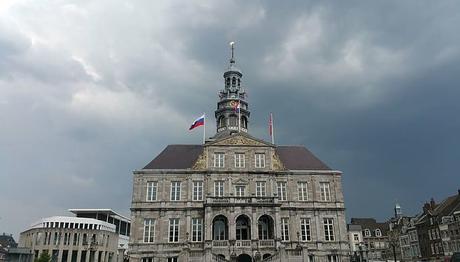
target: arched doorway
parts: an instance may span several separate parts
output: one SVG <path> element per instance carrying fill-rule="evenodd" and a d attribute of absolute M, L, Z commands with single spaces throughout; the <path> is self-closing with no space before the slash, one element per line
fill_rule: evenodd
<path fill-rule="evenodd" d="M 262 259 L 266 259 L 270 257 L 272 255 L 269 253 L 267 253 L 263 255 Z"/>
<path fill-rule="evenodd" d="M 236 239 L 239 240 L 250 240 L 251 238 L 250 222 L 249 218 L 245 215 L 240 215 L 236 220 Z"/>
<path fill-rule="evenodd" d="M 238 256 L 237 259 L 238 262 L 252 262 L 252 260 L 251 256 L 250 256 L 246 254 L 242 254 Z"/>

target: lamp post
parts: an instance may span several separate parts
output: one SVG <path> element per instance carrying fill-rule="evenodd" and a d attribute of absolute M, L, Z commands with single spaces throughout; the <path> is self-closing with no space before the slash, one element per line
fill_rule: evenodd
<path fill-rule="evenodd" d="M 302 262 L 304 262 L 304 259 L 303 248 L 300 243 L 300 234 L 297 230 L 297 239 L 298 239 L 297 241 L 296 250 L 299 251 L 302 259 Z"/>

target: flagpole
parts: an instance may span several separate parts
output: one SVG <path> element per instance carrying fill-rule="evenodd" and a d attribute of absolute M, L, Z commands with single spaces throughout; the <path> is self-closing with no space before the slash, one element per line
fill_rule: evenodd
<path fill-rule="evenodd" d="M 206 130 L 206 117 L 204 112 L 203 116 L 204 114 L 204 118 L 203 133 L 203 144 L 205 144 Z"/>
<path fill-rule="evenodd" d="M 271 141 L 273 145 L 274 143 L 274 124 L 273 115 L 274 114 L 270 113 L 271 123 L 272 127 L 271 125 Z"/>
<path fill-rule="evenodd" d="M 238 105 L 238 109 L 237 107 L 238 111 L 238 132 L 240 132 L 241 126 L 241 104 L 239 99 Z"/>

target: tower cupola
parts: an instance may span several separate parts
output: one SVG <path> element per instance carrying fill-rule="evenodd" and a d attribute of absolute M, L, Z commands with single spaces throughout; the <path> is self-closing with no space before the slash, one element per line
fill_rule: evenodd
<path fill-rule="evenodd" d="M 224 81 L 224 89 L 219 92 L 219 99 L 215 113 L 217 128 L 217 134 L 220 134 L 224 132 L 248 132 L 248 122 L 250 113 L 248 109 L 248 104 L 246 100 L 246 93 L 242 84 L 242 74 L 241 70 L 237 68 L 234 53 L 234 42 L 230 42 L 231 50 L 231 56 L 229 65 L 227 71 L 223 73 Z"/>

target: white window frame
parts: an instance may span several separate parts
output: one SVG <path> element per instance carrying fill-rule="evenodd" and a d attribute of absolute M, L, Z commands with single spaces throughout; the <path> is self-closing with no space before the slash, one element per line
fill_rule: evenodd
<path fill-rule="evenodd" d="M 298 182 L 298 200 L 301 201 L 308 201 L 308 183 L 306 182 Z"/>
<path fill-rule="evenodd" d="M 329 182 L 320 182 L 320 187 L 321 201 L 331 201 L 330 184 Z"/>
<path fill-rule="evenodd" d="M 332 218 L 323 218 L 323 222 L 324 236 L 325 241 L 335 241 L 334 226 L 334 219 Z"/>
<path fill-rule="evenodd" d="M 245 168 L 245 154 L 243 153 L 235 153 L 234 156 L 234 160 L 235 168 Z"/>
<path fill-rule="evenodd" d="M 244 197 L 245 195 L 245 186 L 243 185 L 236 185 L 235 188 L 235 196 L 238 197 Z"/>
<path fill-rule="evenodd" d="M 192 197 L 192 201 L 203 201 L 203 181 L 193 181 L 192 184 L 192 192 L 193 196 Z"/>
<path fill-rule="evenodd" d="M 168 242 L 171 243 L 175 243 L 179 242 L 180 226 L 180 219 L 178 218 L 170 218 L 169 221 L 169 225 Z"/>
<path fill-rule="evenodd" d="M 376 229 L 375 232 L 376 237 L 381 237 L 382 235 L 382 234 L 380 229 Z"/>
<path fill-rule="evenodd" d="M 265 160 L 265 153 L 255 153 L 254 157 L 255 167 L 256 168 L 265 168 L 266 163 Z"/>
<path fill-rule="evenodd" d="M 289 218 L 281 218 L 281 241 L 289 241 Z"/>
<path fill-rule="evenodd" d="M 192 230 L 191 241 L 194 242 L 202 242 L 203 240 L 203 219 L 201 218 L 192 218 L 192 222 L 191 220 L 192 226 Z"/>
<path fill-rule="evenodd" d="M 216 168 L 224 168 L 225 166 L 225 153 L 220 152 L 216 152 L 214 153 L 213 166 Z"/>
<path fill-rule="evenodd" d="M 173 181 L 171 182 L 170 199 L 172 201 L 180 201 L 181 199 L 181 182 L 179 181 Z"/>
<path fill-rule="evenodd" d="M 157 200 L 158 186 L 158 182 L 156 181 L 148 181 L 147 184 L 146 197 L 146 201 L 155 201 Z"/>
<path fill-rule="evenodd" d="M 371 231 L 369 229 L 365 229 L 364 232 L 364 236 L 367 237 L 371 237 Z"/>
<path fill-rule="evenodd" d="M 287 201 L 287 182 L 283 181 L 278 181 L 277 183 L 277 187 L 278 199 L 281 201 Z"/>
<path fill-rule="evenodd" d="M 256 197 L 265 197 L 266 195 L 266 182 L 264 181 L 256 181 Z"/>
<path fill-rule="evenodd" d="M 223 197 L 224 195 L 224 181 L 220 180 L 216 181 L 214 181 L 214 196 L 217 197 Z"/>
<path fill-rule="evenodd" d="M 148 218 L 144 219 L 144 223 L 143 242 L 145 243 L 153 243 L 155 240 L 155 224 L 156 220 L 152 218 Z"/>
<path fill-rule="evenodd" d="M 300 227 L 301 237 L 301 241 L 311 241 L 311 227 L 310 218 L 301 218 L 300 221 Z"/>

